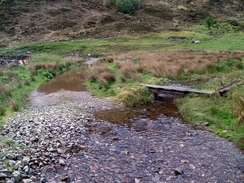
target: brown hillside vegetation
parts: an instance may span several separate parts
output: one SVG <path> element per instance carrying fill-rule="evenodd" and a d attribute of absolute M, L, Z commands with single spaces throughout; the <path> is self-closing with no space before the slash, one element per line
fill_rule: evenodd
<path fill-rule="evenodd" d="M 107 60 L 113 59 L 116 64 L 118 68 L 123 69 L 125 66 L 133 71 L 129 72 L 135 74 L 136 71 L 141 72 L 145 71 L 151 73 L 156 77 L 168 76 L 169 77 L 175 77 L 182 71 L 188 72 L 192 74 L 195 72 L 201 73 L 207 73 L 206 66 L 210 66 L 219 61 L 226 61 L 229 59 L 235 59 L 240 60 L 244 56 L 244 52 L 199 52 L 195 51 L 191 52 L 187 51 L 187 52 L 181 51 L 183 52 L 154 52 L 150 53 L 146 52 L 142 52 L 124 53 L 115 55 L 111 55 L 107 56 Z M 132 62 L 136 62 L 135 61 L 139 63 L 136 69 Z M 238 65 L 235 66 L 238 67 Z"/>
<path fill-rule="evenodd" d="M 80 0 L 68 0 L 24 1 L 0 0 L 0 47 L 22 45 L 28 43 L 48 42 L 62 40 L 69 40 L 89 38 L 104 38 L 127 34 L 139 34 L 151 32 L 170 31 L 178 31 L 189 25 L 201 23 L 206 16 L 210 14 L 218 18 L 227 18 L 238 19 L 243 18 L 243 7 L 240 1 L 235 1 L 221 0 L 217 1 L 211 0 L 185 0 L 181 1 L 161 0 L 143 0 L 143 7 L 132 15 L 127 15 L 117 12 L 115 8 L 107 9 L 103 8 L 102 0 L 88 0 L 84 1 Z"/>

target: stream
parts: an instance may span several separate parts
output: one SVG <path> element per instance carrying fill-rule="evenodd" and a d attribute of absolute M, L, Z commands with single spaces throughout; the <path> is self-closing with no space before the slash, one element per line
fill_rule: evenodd
<path fill-rule="evenodd" d="M 85 71 L 88 67 L 84 65 L 73 69 L 41 85 L 29 95 L 30 104 L 21 112 L 17 112 L 15 117 L 8 119 L 4 128 L 0 133 L 0 138 L 8 139 L 8 143 L 1 145 L 0 162 L 0 182 L 21 182 L 28 183 L 33 182 L 38 183 L 43 182 L 58 183 L 62 182 L 73 183 L 201 183 L 244 183 L 244 155 L 234 144 L 208 131 L 194 129 L 182 119 L 172 98 L 163 96 L 147 105 L 142 105 L 131 108 L 126 108 L 122 104 L 114 103 L 110 98 L 99 98 L 86 91 L 85 82 Z"/>
<path fill-rule="evenodd" d="M 181 183 L 196 182 L 233 182 L 239 183 L 244 182 L 244 156 L 233 144 L 207 131 L 197 130 L 193 129 L 190 125 L 184 124 L 182 119 L 172 98 L 167 98 L 163 97 L 161 101 L 155 101 L 148 105 L 140 106 L 132 108 L 118 107 L 106 107 L 102 100 L 93 99 L 93 102 L 89 102 L 88 97 L 78 99 L 82 105 L 85 100 L 85 107 L 84 111 L 89 111 L 89 118 L 78 127 L 72 129 L 76 129 L 85 128 L 81 131 L 77 131 L 68 133 L 68 140 L 72 145 L 66 149 L 65 154 L 60 155 L 64 162 L 60 162 L 48 171 L 42 179 L 43 182 L 57 182 L 94 183 L 98 182 L 105 183 L 150 183 L 177 182 Z M 82 73 L 75 74 L 75 70 L 80 68 L 76 68 L 39 87 L 38 91 L 48 93 L 63 90 L 77 91 L 81 93 L 85 91 L 83 83 L 84 79 Z M 102 104 L 102 108 L 97 106 Z"/>

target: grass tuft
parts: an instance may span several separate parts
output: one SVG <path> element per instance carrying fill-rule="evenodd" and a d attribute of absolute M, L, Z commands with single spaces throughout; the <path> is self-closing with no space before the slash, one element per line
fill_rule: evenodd
<path fill-rule="evenodd" d="M 240 125 L 240 124 L 244 125 L 244 96 L 240 97 L 239 97 L 235 99 L 234 98 L 233 113 L 233 114 L 237 116 L 237 124 Z"/>
<path fill-rule="evenodd" d="M 136 79 L 138 78 L 137 69 L 134 63 L 130 61 L 128 62 L 124 62 L 120 64 L 122 65 L 118 68 L 120 68 L 118 71 L 119 74 L 122 81 L 123 82 L 127 81 L 129 79 Z"/>
<path fill-rule="evenodd" d="M 3 116 L 6 112 L 7 111 L 5 106 L 0 106 L 0 116 Z"/>
<path fill-rule="evenodd" d="M 12 110 L 16 112 L 19 111 L 20 108 L 19 107 L 18 103 L 16 101 L 12 100 L 10 101 L 11 105 L 10 103 L 12 109 L 14 109 Z"/>
<path fill-rule="evenodd" d="M 127 88 L 119 93 L 117 96 L 117 98 L 121 101 L 127 106 L 135 106 L 139 104 L 141 104 L 150 103 L 153 99 L 154 97 L 152 93 L 145 87 L 144 87 L 136 86 L 138 87 Z"/>
<path fill-rule="evenodd" d="M 108 89 L 110 84 L 114 82 L 115 82 L 116 78 L 115 77 L 111 72 L 105 72 L 101 73 L 97 80 L 97 82 L 101 82 L 106 90 L 107 89 Z"/>

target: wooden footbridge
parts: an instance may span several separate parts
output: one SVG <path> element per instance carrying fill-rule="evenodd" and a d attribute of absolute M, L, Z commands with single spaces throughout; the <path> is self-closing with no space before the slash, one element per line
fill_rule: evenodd
<path fill-rule="evenodd" d="M 216 91 L 206 90 L 201 90 L 193 89 L 188 87 L 182 86 L 173 86 L 165 85 L 163 86 L 159 85 L 143 84 L 139 84 L 142 86 L 146 86 L 149 90 L 155 94 L 162 94 L 176 97 L 179 96 L 184 96 L 190 93 L 205 94 L 212 96 L 213 95 L 217 92 L 221 95 L 225 94 L 227 92 L 233 87 L 239 84 L 243 84 L 244 83 L 239 80 L 237 80 L 226 86 L 219 89 L 215 92 Z"/>
<path fill-rule="evenodd" d="M 144 84 L 140 84 L 141 86 L 145 86 L 152 92 L 156 94 L 162 94 L 176 96 L 184 96 L 190 93 L 194 93 L 203 94 L 213 95 L 215 92 L 216 91 L 202 90 L 192 89 L 187 87 L 181 86 L 164 86 L 158 85 Z"/>

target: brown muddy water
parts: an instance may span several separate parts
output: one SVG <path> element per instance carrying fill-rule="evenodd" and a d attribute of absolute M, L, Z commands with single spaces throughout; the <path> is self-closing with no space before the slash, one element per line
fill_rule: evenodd
<path fill-rule="evenodd" d="M 159 116 L 164 115 L 162 116 L 168 117 L 181 118 L 173 98 L 157 98 L 157 101 L 155 101 L 150 104 L 137 106 L 138 107 L 126 108 L 112 109 L 95 112 L 95 116 L 96 118 L 101 120 L 108 121 L 111 123 L 119 125 L 126 125 L 130 128 L 133 124 L 135 119 L 142 118 L 153 120 L 156 120 Z"/>
<path fill-rule="evenodd" d="M 61 90 L 76 91 L 86 91 L 85 81 L 87 65 L 81 65 L 83 66 L 76 67 L 67 72 L 64 73 L 55 77 L 55 78 L 48 82 L 42 84 L 38 87 L 37 91 L 39 92 L 48 94 L 57 92 Z"/>

